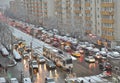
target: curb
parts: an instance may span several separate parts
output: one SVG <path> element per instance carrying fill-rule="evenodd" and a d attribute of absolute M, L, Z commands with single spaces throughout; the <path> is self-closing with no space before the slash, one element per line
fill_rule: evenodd
<path fill-rule="evenodd" d="M 17 63 L 14 59 L 13 62 L 14 60 L 14 64 L 10 64 L 6 66 L 8 67 L 12 67 L 17 65 Z"/>

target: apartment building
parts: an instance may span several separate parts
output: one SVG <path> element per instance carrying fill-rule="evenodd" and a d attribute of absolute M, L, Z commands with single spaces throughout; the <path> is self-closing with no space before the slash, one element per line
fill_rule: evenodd
<path fill-rule="evenodd" d="M 46 25 L 50 26 L 49 28 L 52 27 L 50 24 L 57 24 L 57 28 L 62 31 L 68 33 L 73 33 L 74 35 L 78 34 L 76 35 L 84 36 L 85 33 L 91 33 L 103 38 L 109 41 L 116 42 L 116 41 L 120 41 L 119 32 L 120 28 L 119 27 L 119 21 L 120 15 L 118 9 L 119 11 L 119 4 L 120 6 L 119 0 L 24 0 L 25 7 L 27 8 L 27 12 L 29 20 L 32 22 L 36 22 L 37 24 Z M 17 11 L 16 7 L 14 7 L 14 12 Z M 11 4 L 15 4 L 13 3 L 12 3 Z M 10 6 L 13 7 L 12 5 Z M 50 20 L 51 19 L 53 20 Z M 50 21 L 52 22 L 49 22 Z M 56 21 L 58 22 L 55 22 Z"/>
<path fill-rule="evenodd" d="M 59 21 L 58 22 L 62 24 L 60 25 L 66 25 L 69 27 L 61 26 L 66 28 L 65 30 L 69 32 L 72 32 L 76 30 L 80 33 L 81 33 L 81 31 L 83 36 L 85 32 L 94 34 L 100 37 L 105 41 L 106 40 L 111 42 L 109 43 L 115 43 L 119 41 L 120 41 L 119 32 L 120 28 L 119 27 L 120 22 L 119 20 L 120 16 L 119 5 L 120 5 L 119 0 L 55 0 L 55 6 L 56 10 L 55 11 L 57 12 L 57 16 Z"/>
<path fill-rule="evenodd" d="M 27 15 L 26 9 L 25 9 L 23 0 L 17 0 L 13 1 L 10 1 L 9 5 L 10 3 L 10 10 L 13 15 L 19 20 L 21 20 L 25 21 L 25 19 Z"/>
<path fill-rule="evenodd" d="M 47 20 L 48 17 L 53 17 L 54 15 L 54 0 L 24 0 L 24 3 L 27 9 L 27 12 L 29 20 L 31 23 L 35 23 L 39 25 L 40 23 L 40 25 L 44 25 L 47 24 L 43 21 Z"/>

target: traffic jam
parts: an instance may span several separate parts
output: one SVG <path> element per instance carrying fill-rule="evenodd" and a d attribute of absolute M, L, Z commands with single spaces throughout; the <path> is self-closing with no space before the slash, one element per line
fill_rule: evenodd
<path fill-rule="evenodd" d="M 18 53 L 24 56 L 23 57 L 24 59 L 28 59 L 30 63 L 29 67 L 31 72 L 32 70 L 34 74 L 38 72 L 38 64 L 41 63 L 46 63 L 46 67 L 49 69 L 55 69 L 57 65 L 57 67 L 61 67 L 68 72 L 72 72 L 73 68 L 74 68 L 72 62 L 73 64 L 72 59 L 71 57 L 75 57 L 79 62 L 85 61 L 85 63 L 97 63 L 99 68 L 103 74 L 102 75 L 101 77 L 110 77 L 112 74 L 112 66 L 109 62 L 108 57 L 111 58 L 120 58 L 120 56 L 119 52 L 115 51 L 112 51 L 104 47 L 100 49 L 95 46 L 95 44 L 87 42 L 88 41 L 79 41 L 75 38 L 70 37 L 69 35 L 65 35 L 63 36 L 59 35 L 59 31 L 55 29 L 51 30 L 46 29 L 42 27 L 36 27 L 33 25 L 32 25 L 25 23 L 14 20 L 10 20 L 8 24 L 23 32 L 28 34 L 37 39 L 46 43 L 51 46 L 44 46 L 43 49 L 43 54 L 40 54 L 34 51 L 35 50 L 30 48 L 32 47 L 28 47 L 23 43 L 25 43 L 24 41 L 20 42 L 16 45 L 14 45 L 14 49 L 15 49 L 20 52 Z M 33 56 L 29 57 L 29 53 L 31 53 L 32 51 L 32 55 Z M 51 60 L 46 61 L 46 58 Z M 31 61 L 30 59 L 32 58 L 33 60 Z M 24 49 L 21 49 L 22 48 Z M 31 73 L 32 75 L 32 72 Z"/>

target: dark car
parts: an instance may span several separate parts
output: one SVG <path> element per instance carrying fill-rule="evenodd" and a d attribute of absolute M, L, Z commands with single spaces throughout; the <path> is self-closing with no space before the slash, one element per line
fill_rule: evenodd
<path fill-rule="evenodd" d="M 55 69 L 56 67 L 56 65 L 51 61 L 47 61 L 46 63 L 46 67 L 49 69 Z"/>
<path fill-rule="evenodd" d="M 46 77 L 45 79 L 45 83 L 55 83 L 54 79 L 52 78 Z"/>

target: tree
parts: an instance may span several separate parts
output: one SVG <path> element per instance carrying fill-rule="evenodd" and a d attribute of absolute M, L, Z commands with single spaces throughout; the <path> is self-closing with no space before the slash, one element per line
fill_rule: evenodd
<path fill-rule="evenodd" d="M 10 46 L 12 42 L 12 35 L 13 37 L 12 33 L 13 29 L 12 31 L 9 26 L 1 21 L 0 22 L 0 39 L 1 37 L 0 42 L 1 43 L 8 49 L 10 49 Z"/>

